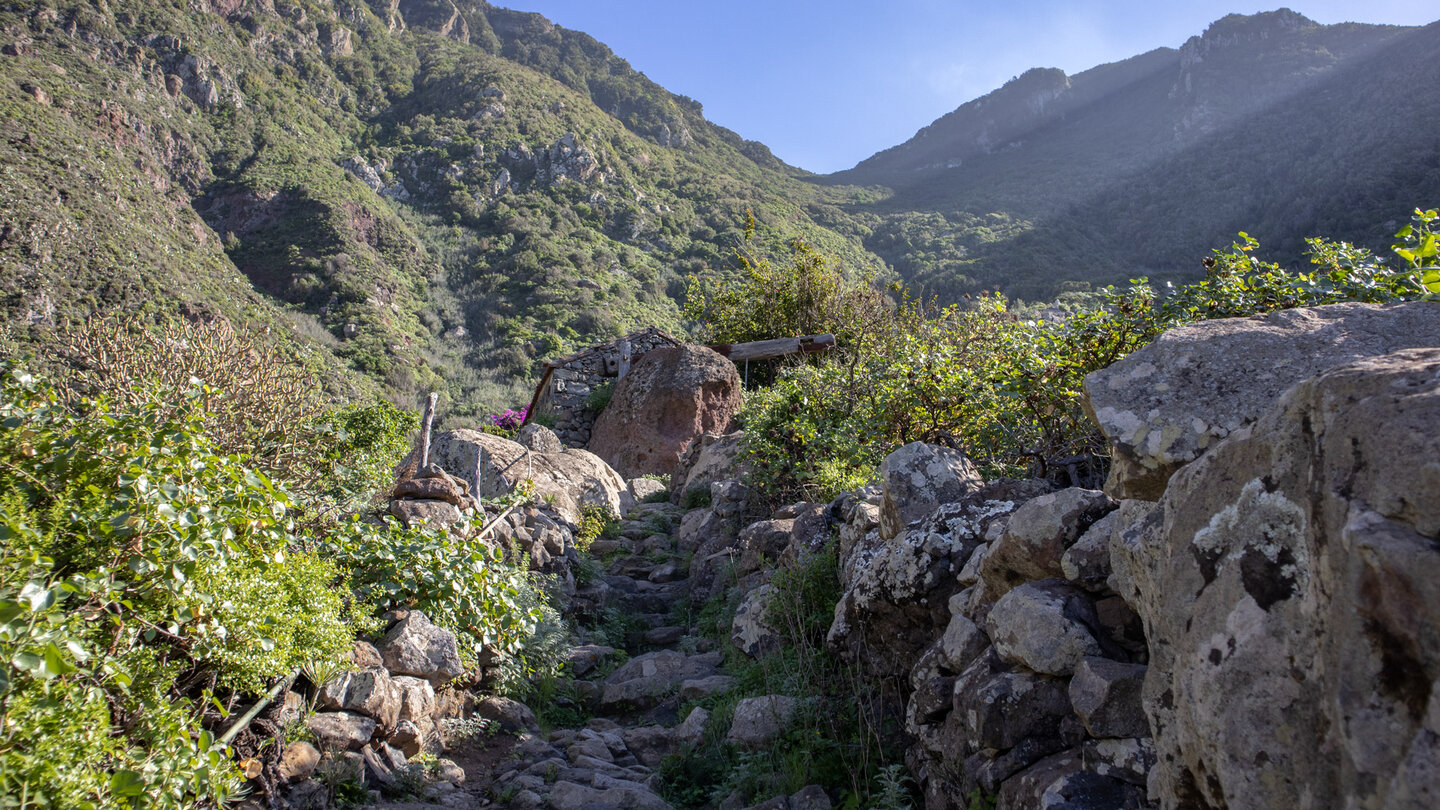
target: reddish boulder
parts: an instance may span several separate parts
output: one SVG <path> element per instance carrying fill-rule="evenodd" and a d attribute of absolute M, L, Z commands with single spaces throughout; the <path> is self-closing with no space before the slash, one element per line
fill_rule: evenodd
<path fill-rule="evenodd" d="M 617 384 L 610 402 L 595 422 L 588 449 L 628 479 L 644 474 L 671 474 L 683 452 L 696 437 L 706 433 L 726 434 L 742 403 L 741 381 L 733 363 L 712 350 L 697 346 L 658 348 L 644 354 Z"/>

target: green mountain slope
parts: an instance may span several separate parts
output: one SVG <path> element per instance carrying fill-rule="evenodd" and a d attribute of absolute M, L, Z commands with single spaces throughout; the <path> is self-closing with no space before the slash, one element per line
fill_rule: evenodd
<path fill-rule="evenodd" d="M 1318 24 L 1283 9 L 1249 17 L 1227 16 L 1177 50 L 1162 49 L 1070 77 L 1057 70 L 1031 70 L 995 92 L 944 116 L 909 140 L 829 179 L 886 186 L 895 192 L 880 205 L 866 208 L 883 218 L 866 244 L 917 286 L 947 298 L 982 288 L 999 288 L 1024 297 L 1050 296 L 1066 281 L 1114 282 L 1135 276 L 1196 276 L 1202 255 L 1246 229 L 1284 261 L 1300 261 L 1303 237 L 1322 234 L 1384 247 L 1393 229 L 1386 220 L 1404 220 L 1412 207 L 1435 204 L 1434 168 L 1440 153 L 1433 125 L 1440 102 L 1431 80 L 1440 62 L 1440 28 Z"/>
<path fill-rule="evenodd" d="M 1075 284 L 1199 274 L 1199 258 L 1243 228 L 1296 260 L 1301 237 L 1316 234 L 1386 244 L 1388 221 L 1432 200 L 1440 161 L 1438 27 L 1319 26 L 1289 11 L 1222 19 L 1178 50 L 1163 49 L 1071 76 L 1040 68 L 940 119 L 911 140 L 834 177 L 817 177 L 783 164 L 764 147 L 705 120 L 700 103 L 662 89 L 590 36 L 476 0 L 19 0 L 0 7 L 0 315 L 9 336 L 0 345 L 42 347 L 56 325 L 95 313 L 122 312 L 139 320 L 212 311 L 296 345 L 335 395 L 380 392 L 406 403 L 426 389 L 443 391 L 456 418 L 523 402 L 538 361 L 646 324 L 683 332 L 678 304 L 687 274 L 728 274 L 747 208 L 756 214 L 762 249 L 782 253 L 786 240 L 802 236 L 855 271 L 899 278 L 946 301 L 988 287 L 1035 299 Z"/>
<path fill-rule="evenodd" d="M 839 208 L 873 199 L 872 192 L 816 186 L 756 145 L 704 120 L 699 104 L 663 91 L 588 36 L 555 27 L 542 18 L 472 3 L 409 1 L 268 3 L 214 0 L 201 10 L 182 2 L 36 0 L 0 10 L 0 79 L 3 230 L 0 253 L 6 321 L 23 324 L 35 341 L 65 319 L 121 308 L 152 314 L 208 308 L 308 346 L 335 386 L 378 387 L 403 400 L 429 387 L 449 391 L 456 415 L 515 403 L 526 395 L 523 380 L 540 358 L 647 323 L 681 331 L 677 304 L 686 272 L 724 272 L 747 207 L 753 210 L 771 247 L 800 235 L 860 266 L 879 266 Z"/>

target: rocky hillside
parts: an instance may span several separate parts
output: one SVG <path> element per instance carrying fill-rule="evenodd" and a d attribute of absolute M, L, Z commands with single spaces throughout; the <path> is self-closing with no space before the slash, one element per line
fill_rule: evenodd
<path fill-rule="evenodd" d="M 297 345 L 333 391 L 378 390 L 407 403 L 421 390 L 442 390 L 455 419 L 524 402 L 536 362 L 647 324 L 680 333 L 684 276 L 730 274 L 747 209 L 756 215 L 761 252 L 782 253 L 785 240 L 802 236 L 855 272 L 873 271 L 949 301 L 987 287 L 1030 298 L 1136 275 L 1199 274 L 1198 259 L 1245 228 L 1293 259 L 1309 234 L 1387 243 L 1392 221 L 1429 202 L 1440 148 L 1430 125 L 1440 108 L 1430 80 L 1440 64 L 1436 27 L 1319 26 L 1292 12 L 1225 18 L 1177 51 L 1164 49 L 1072 76 L 1039 69 L 935 122 L 912 140 L 835 177 L 818 178 L 779 162 L 765 147 L 706 121 L 700 103 L 665 91 L 589 36 L 476 0 L 111 0 L 33 0 L 0 9 L 0 285 L 7 353 L 44 342 L 52 326 L 96 312 L 123 310 L 148 318 L 213 311 Z"/>
<path fill-rule="evenodd" d="M 861 192 L 818 187 L 756 145 L 704 120 L 699 104 L 660 89 L 591 37 L 482 3 L 415 0 L 169 3 L 42 0 L 0 10 L 0 81 L 4 81 L 1 282 L 6 322 L 38 338 L 52 325 L 99 310 L 211 309 L 305 344 L 337 383 L 381 388 L 406 399 L 413 390 L 442 389 L 463 409 L 516 404 L 536 359 L 649 324 L 676 331 L 684 274 L 724 272 L 748 208 L 770 248 L 799 235 L 861 266 L 878 264 L 861 249 L 855 230 L 820 225 L 834 205 L 861 202 Z"/>

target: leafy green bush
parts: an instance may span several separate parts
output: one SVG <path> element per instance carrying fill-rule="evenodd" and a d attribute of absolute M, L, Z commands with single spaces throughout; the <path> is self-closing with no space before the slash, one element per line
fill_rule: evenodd
<path fill-rule="evenodd" d="M 1248 236 L 1208 260 L 1210 274 L 1203 282 L 1169 289 L 1162 299 L 1141 279 L 1124 288 L 1112 288 L 1087 296 L 1088 303 L 1057 320 L 1021 318 L 999 297 L 981 296 L 968 308 L 935 310 L 904 301 L 867 344 L 841 351 L 824 363 L 783 369 L 773 385 L 749 395 L 743 415 L 751 488 L 775 504 L 802 499 L 823 501 L 869 477 L 880 460 L 901 443 L 921 441 L 958 447 L 975 459 L 985 474 L 1046 476 L 1063 485 L 1099 486 L 1108 465 L 1107 447 L 1080 407 L 1083 377 L 1148 344 L 1166 328 L 1199 319 L 1257 314 L 1280 308 L 1348 301 L 1377 302 L 1434 298 L 1440 290 L 1434 212 L 1418 211 L 1394 248 L 1403 265 L 1392 269 L 1366 251 L 1344 243 L 1311 240 L 1312 272 L 1289 271 L 1255 257 L 1256 242 Z"/>
<path fill-rule="evenodd" d="M 618 531 L 618 519 L 607 507 L 593 504 L 581 506 L 581 521 L 575 536 L 576 545 L 582 551 L 587 550 L 594 541 L 603 536 L 612 535 Z"/>
<path fill-rule="evenodd" d="M 892 307 L 886 296 L 872 285 L 872 277 L 848 280 L 839 264 L 800 239 L 791 240 L 789 262 L 780 266 L 756 254 L 754 218 L 747 212 L 743 244 L 733 252 L 741 270 L 739 280 L 709 281 L 693 275 L 688 279 L 684 316 L 702 323 L 709 340 L 734 343 L 781 337 L 828 333 L 835 335 L 840 345 L 853 347 L 865 344 L 880 324 L 888 320 Z"/>
<path fill-rule="evenodd" d="M 354 509 L 369 504 L 393 482 L 395 467 L 412 446 L 411 433 L 419 427 L 419 416 L 416 412 L 398 408 L 386 400 L 377 400 L 369 405 L 351 405 L 328 411 L 318 420 L 321 431 L 329 434 L 325 457 L 330 469 L 319 494 L 335 503 L 338 509 Z"/>
<path fill-rule="evenodd" d="M 683 494 L 681 500 L 681 507 L 687 510 L 710 507 L 712 500 L 711 491 L 706 487 L 693 487 L 686 490 Z"/>
<path fill-rule="evenodd" d="M 585 410 L 593 414 L 599 414 L 609 405 L 614 393 L 614 382 L 605 382 L 593 388 L 587 398 L 584 406 Z"/>
<path fill-rule="evenodd" d="M 406 528 L 391 519 L 378 524 L 355 515 L 320 541 L 317 551 L 344 570 L 357 596 L 380 612 L 402 607 L 421 610 L 435 624 L 456 633 L 461 642 L 461 657 L 468 667 L 476 664 L 487 653 L 492 656 L 516 656 L 545 615 L 535 594 L 538 587 L 524 559 L 507 563 L 502 549 L 471 539 L 472 527 L 466 519 L 446 530 L 419 525 Z"/>
<path fill-rule="evenodd" d="M 185 807 L 198 800 L 220 804 L 238 790 L 239 780 L 223 746 L 201 727 L 210 677 L 249 692 L 317 656 L 338 655 L 354 636 L 326 565 L 302 556 L 292 571 L 280 565 L 291 542 L 287 493 L 236 455 L 222 455 L 207 431 L 206 389 L 196 386 L 179 399 L 167 395 L 137 396 L 127 403 L 78 396 L 63 406 L 52 390 L 26 374 L 6 369 L 0 387 L 0 542 L 0 795 L 25 796 L 34 806 Z M 273 574 L 285 583 L 276 589 L 243 579 L 252 570 Z"/>

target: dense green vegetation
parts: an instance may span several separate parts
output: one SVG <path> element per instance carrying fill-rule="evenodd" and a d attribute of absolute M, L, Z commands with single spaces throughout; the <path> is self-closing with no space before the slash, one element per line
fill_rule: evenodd
<path fill-rule="evenodd" d="M 0 258 L 4 339 L 28 347 L 47 343 L 56 325 L 118 310 L 147 321 L 211 312 L 295 346 L 331 399 L 380 393 L 407 405 L 422 391 L 441 390 L 448 418 L 465 421 L 524 402 L 537 361 L 648 324 L 683 334 L 695 321 L 680 309 L 691 275 L 709 285 L 764 269 L 733 262 L 735 247 L 752 258 L 781 254 L 795 238 L 842 262 L 853 277 L 904 282 L 916 295 L 950 305 L 988 290 L 1035 301 L 1136 277 L 1189 280 L 1203 273 L 1192 258 L 1243 226 L 1272 246 L 1285 266 L 1303 266 L 1304 233 L 1327 232 L 1378 250 L 1390 232 L 1381 217 L 1433 189 L 1439 164 L 1429 124 L 1440 111 L 1429 81 L 1440 58 L 1433 29 L 1316 25 L 1294 14 L 1227 18 L 1180 52 L 1164 49 L 1072 77 L 1039 69 L 939 120 L 915 139 L 836 177 L 818 178 L 784 165 L 763 147 L 706 121 L 699 102 L 664 91 L 589 36 L 475 0 L 283 0 L 271 6 L 120 0 L 25 0 L 0 9 Z"/>
<path fill-rule="evenodd" d="M 466 25 L 442 35 L 450 3 L 293 0 L 223 13 L 178 2 L 34 0 L 0 9 L 0 24 L 18 39 L 0 61 L 0 209 L 0 294 L 6 323 L 21 343 L 44 343 L 53 325 L 120 308 L 156 321 L 177 310 L 209 310 L 310 349 L 312 363 L 337 397 L 380 391 L 405 404 L 424 390 L 440 390 L 449 418 L 467 419 L 522 402 L 535 361 L 648 324 L 683 333 L 679 309 L 686 273 L 721 273 L 747 207 L 759 222 L 758 239 L 772 247 L 799 236 L 874 272 L 880 264 L 861 247 L 859 230 L 820 224 L 816 211 L 875 199 L 876 192 L 816 186 L 754 145 L 704 121 L 698 104 L 660 89 L 590 37 L 475 1 L 461 4 Z"/>
<path fill-rule="evenodd" d="M 200 368 L 215 348 L 216 326 L 201 323 L 148 334 L 101 324 L 67 342 L 76 347 L 103 333 L 109 362 L 58 378 L 59 388 L 7 364 L 0 386 L 0 807 L 182 807 L 222 803 L 242 787 L 230 746 L 217 738 L 231 712 L 291 672 L 335 672 L 356 636 L 377 630 L 376 615 L 391 607 L 418 606 L 462 640 L 462 657 L 473 665 L 483 654 L 497 676 L 555 665 L 551 653 L 528 644 L 552 611 L 524 563 L 469 540 L 468 523 L 444 533 L 360 514 L 338 519 L 337 512 L 369 501 L 389 480 L 415 419 L 385 403 L 307 410 L 285 392 L 291 359 L 250 338 L 230 334 L 226 346 L 253 365 Z M 163 341 L 174 367 L 194 375 L 153 375 L 149 352 Z"/>
<path fill-rule="evenodd" d="M 900 303 L 874 322 L 865 339 L 852 341 L 825 362 L 792 365 L 769 387 L 750 393 L 743 416 L 753 489 L 774 504 L 806 500 L 823 502 L 870 479 L 879 461 L 898 445 L 917 440 L 964 449 L 987 475 L 1046 476 L 1063 485 L 1100 486 L 1107 464 L 1105 442 L 1081 409 L 1082 378 L 1148 343 L 1166 328 L 1201 319 L 1249 315 L 1285 308 L 1348 301 L 1378 302 L 1434 298 L 1440 290 L 1434 211 L 1416 211 L 1413 223 L 1400 230 L 1393 266 L 1350 243 L 1310 240 L 1310 271 L 1291 271 L 1256 257 L 1257 241 L 1248 236 L 1207 258 L 1205 281 L 1155 290 L 1142 279 L 1125 287 L 1065 297 L 1063 311 L 1015 310 L 1001 297 L 982 297 L 970 308 L 934 308 L 913 300 Z M 816 267 L 802 252 L 793 277 L 807 279 Z M 844 284 L 832 269 L 830 279 L 819 286 L 845 296 Z M 763 296 L 757 309 L 783 311 L 784 295 L 773 302 Z M 713 323 L 723 340 L 728 322 L 720 318 Z"/>

